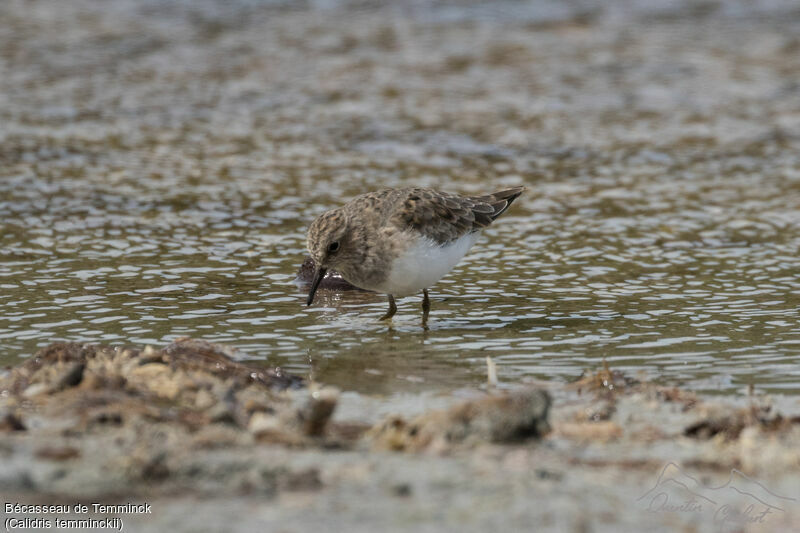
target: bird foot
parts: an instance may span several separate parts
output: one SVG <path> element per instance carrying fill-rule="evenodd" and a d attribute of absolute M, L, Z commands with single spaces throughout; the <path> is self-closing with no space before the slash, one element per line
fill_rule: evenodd
<path fill-rule="evenodd" d="M 396 304 L 392 294 L 388 294 L 389 305 L 389 309 L 386 314 L 379 319 L 380 321 L 389 320 L 396 314 L 397 310 Z"/>

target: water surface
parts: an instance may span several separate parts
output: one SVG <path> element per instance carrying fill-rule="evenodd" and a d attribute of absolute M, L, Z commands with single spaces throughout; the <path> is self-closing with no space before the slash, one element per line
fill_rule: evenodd
<path fill-rule="evenodd" d="M 606 362 L 630 374 L 705 391 L 736 394 L 750 386 L 794 395 L 800 391 L 800 108 L 797 12 L 764 2 L 756 16 L 734 2 L 711 17 L 667 5 L 659 11 L 578 6 L 542 9 L 519 4 L 421 7 L 412 3 L 383 8 L 336 4 L 294 10 L 271 3 L 143 3 L 118 0 L 101 13 L 85 2 L 0 5 L 0 19 L 17 21 L 0 29 L 0 364 L 12 364 L 55 340 L 160 345 L 185 335 L 236 345 L 251 358 L 359 392 L 390 393 L 481 385 L 486 377 L 485 356 L 495 358 L 502 383 L 513 384 L 530 378 L 566 382 Z M 391 328 L 377 321 L 388 306 L 382 294 L 322 292 L 311 309 L 293 279 L 304 256 L 304 231 L 314 216 L 362 192 L 386 186 L 420 185 L 478 194 L 519 183 L 530 189 L 491 227 L 455 271 L 433 288 L 430 331 L 420 328 L 420 298 L 403 298 Z"/>

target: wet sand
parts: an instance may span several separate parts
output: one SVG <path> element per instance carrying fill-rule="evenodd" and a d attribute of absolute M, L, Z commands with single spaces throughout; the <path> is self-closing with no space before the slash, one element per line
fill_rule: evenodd
<path fill-rule="evenodd" d="M 232 348 L 184 338 L 160 350 L 64 344 L 50 346 L 0 379 L 0 484 L 5 502 L 65 504 L 77 502 L 150 503 L 154 510 L 148 515 L 104 514 L 121 518 L 129 529 L 158 531 L 267 530 L 302 531 L 320 527 L 328 531 L 369 531 L 380 527 L 401 531 L 499 528 L 571 531 L 711 530 L 790 531 L 800 526 L 797 467 L 800 462 L 800 408 L 758 394 L 738 401 L 716 399 L 636 380 L 605 367 L 565 387 L 545 384 L 459 391 L 457 395 L 428 399 L 422 409 L 359 395 L 342 396 L 339 390 L 300 380 L 280 371 L 235 362 Z"/>

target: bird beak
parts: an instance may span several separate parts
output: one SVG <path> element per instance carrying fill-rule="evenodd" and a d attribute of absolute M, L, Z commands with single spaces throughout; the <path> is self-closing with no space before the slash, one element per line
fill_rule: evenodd
<path fill-rule="evenodd" d="M 315 271 L 314 277 L 309 294 L 307 301 L 307 305 L 310 306 L 313 302 L 314 297 L 317 290 L 322 280 L 325 276 L 327 269 L 325 268 L 318 267 Z"/>

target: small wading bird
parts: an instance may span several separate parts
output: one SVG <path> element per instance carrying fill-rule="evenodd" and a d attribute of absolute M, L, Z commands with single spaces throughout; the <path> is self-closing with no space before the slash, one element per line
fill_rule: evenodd
<path fill-rule="evenodd" d="M 453 268 L 475 243 L 481 231 L 499 217 L 523 191 L 525 187 L 515 187 L 491 194 L 476 196 L 463 196 L 422 188 L 387 189 L 358 196 L 343 206 L 326 212 L 317 217 L 308 229 L 307 248 L 316 266 L 307 303 L 311 306 L 316 292 L 328 269 L 337 269 L 346 281 L 360 288 L 388 294 L 389 310 L 380 320 L 392 319 L 397 310 L 394 297 L 407 296 L 423 290 L 423 326 L 427 326 L 430 305 L 428 289 Z"/>

